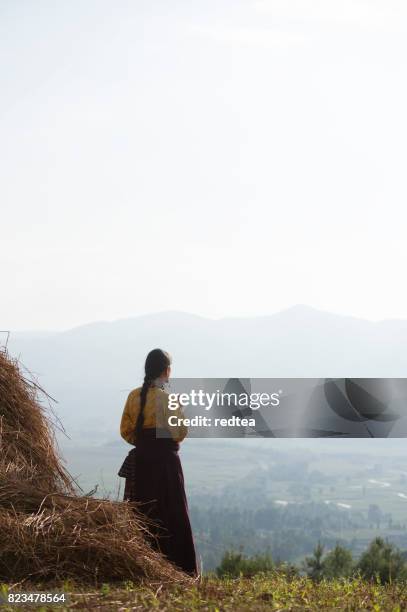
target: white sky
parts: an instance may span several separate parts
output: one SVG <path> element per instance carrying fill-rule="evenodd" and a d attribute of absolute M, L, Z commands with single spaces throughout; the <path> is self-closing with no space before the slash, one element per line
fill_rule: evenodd
<path fill-rule="evenodd" d="M 407 317 L 406 265 L 407 137 L 407 3 L 403 0 L 74 0 L 69 2 L 45 0 L 0 0 L 0 237 L 0 329 L 59 329 L 99 319 L 112 319 L 172 308 L 214 317 L 265 314 L 299 303 L 371 319 Z"/>

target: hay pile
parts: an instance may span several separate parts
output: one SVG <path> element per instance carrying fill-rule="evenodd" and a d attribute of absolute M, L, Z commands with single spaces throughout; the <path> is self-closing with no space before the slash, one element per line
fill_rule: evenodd
<path fill-rule="evenodd" d="M 10 358 L 4 349 L 0 352 L 0 581 L 48 580 L 52 581 L 72 579 L 86 583 L 97 583 L 118 580 L 139 580 L 145 578 L 152 581 L 186 583 L 190 580 L 150 547 L 146 541 L 147 529 L 145 522 L 128 503 L 103 500 L 77 495 L 74 483 L 62 464 L 57 449 L 53 424 L 39 399 L 42 390 L 31 380 L 23 376 L 18 363 Z"/>

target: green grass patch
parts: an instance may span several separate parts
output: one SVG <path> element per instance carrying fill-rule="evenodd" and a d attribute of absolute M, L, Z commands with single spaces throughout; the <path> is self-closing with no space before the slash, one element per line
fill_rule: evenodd
<path fill-rule="evenodd" d="M 94 610 L 112 610 L 116 609 L 146 611 L 180 611 L 236 612 L 272 610 L 278 611 L 329 610 L 347 610 L 352 611 L 363 610 L 400 612 L 407 609 L 407 586 L 404 582 L 385 585 L 356 579 L 323 581 L 316 583 L 306 577 L 288 577 L 277 572 L 271 572 L 248 578 L 222 579 L 209 577 L 189 588 L 165 587 L 160 584 L 137 586 L 127 583 L 120 585 L 103 585 L 103 588 L 85 588 L 70 584 L 71 605 L 67 608 L 41 608 L 45 610 L 57 609 Z M 4 607 L 4 611 L 17 609 Z"/>

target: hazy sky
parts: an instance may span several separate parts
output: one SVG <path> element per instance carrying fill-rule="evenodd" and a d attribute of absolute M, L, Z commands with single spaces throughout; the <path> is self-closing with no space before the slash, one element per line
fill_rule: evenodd
<path fill-rule="evenodd" d="M 69 0 L 0 0 L 0 128 L 1 284 L 0 329 L 64 328 L 98 319 L 112 319 L 173 308 L 214 317 L 265 314 L 299 303 L 372 319 L 407 316 L 406 266 L 407 138 L 407 5 L 405 0 Z"/>

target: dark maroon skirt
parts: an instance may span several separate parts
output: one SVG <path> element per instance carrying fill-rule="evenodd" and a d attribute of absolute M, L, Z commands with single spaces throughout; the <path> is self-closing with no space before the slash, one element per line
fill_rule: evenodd
<path fill-rule="evenodd" d="M 181 569 L 189 574 L 194 575 L 198 574 L 195 549 L 184 485 L 184 478 L 181 463 L 178 455 L 179 445 L 170 438 L 156 438 L 156 429 L 143 429 L 135 448 L 130 451 L 123 464 L 118 474 L 125 478 L 124 500 L 138 503 L 137 509 L 154 523 L 147 525 L 151 534 L 151 544 L 176 565 Z"/>

